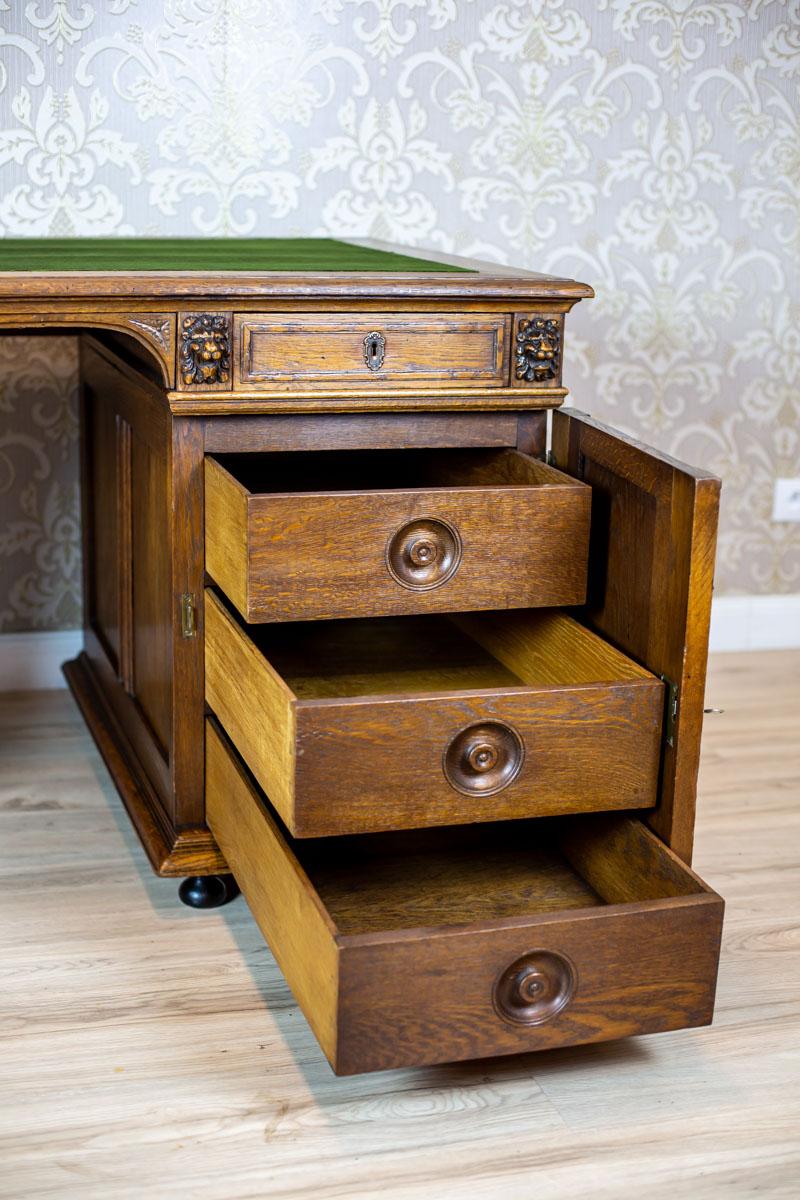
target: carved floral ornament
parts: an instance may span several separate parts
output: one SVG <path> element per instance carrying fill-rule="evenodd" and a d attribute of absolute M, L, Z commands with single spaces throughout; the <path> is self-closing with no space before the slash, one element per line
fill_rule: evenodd
<path fill-rule="evenodd" d="M 559 378 L 561 350 L 561 326 L 558 318 L 539 317 L 519 318 L 515 342 L 515 379 L 529 383 L 548 383 Z"/>
<path fill-rule="evenodd" d="M 180 375 L 184 386 L 226 384 L 230 379 L 230 357 L 231 351 L 230 320 L 225 314 L 190 314 L 181 321 Z"/>

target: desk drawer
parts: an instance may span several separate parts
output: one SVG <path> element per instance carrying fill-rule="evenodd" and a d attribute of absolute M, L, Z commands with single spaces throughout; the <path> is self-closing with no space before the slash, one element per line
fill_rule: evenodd
<path fill-rule="evenodd" d="M 340 617 L 581 604 L 585 601 L 591 488 L 516 450 L 457 450 L 324 452 L 208 457 L 206 461 L 206 568 L 248 621 L 262 622 Z"/>
<path fill-rule="evenodd" d="M 292 834 L 302 837 L 476 822 L 582 811 L 643 807 L 655 804 L 664 684 L 557 609 L 451 617 L 429 616 L 243 627 L 215 593 L 208 590 L 205 609 L 206 698 Z"/>
<path fill-rule="evenodd" d="M 636 819 L 616 815 L 575 818 L 323 841 L 291 842 L 213 722 L 206 739 L 208 823 L 325 1054 L 338 1074 L 509 1054 L 707 1024 L 712 1019 L 723 902 Z"/>
<path fill-rule="evenodd" d="M 504 386 L 509 378 L 510 313 L 356 313 L 340 312 L 244 314 L 235 316 L 234 340 L 239 349 L 233 380 L 239 388 L 293 388 L 316 385 L 378 389 L 385 385 L 466 386 Z"/>

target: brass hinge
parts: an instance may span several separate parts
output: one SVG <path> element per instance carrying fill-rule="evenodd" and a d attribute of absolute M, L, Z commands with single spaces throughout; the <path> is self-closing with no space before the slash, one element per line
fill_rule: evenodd
<path fill-rule="evenodd" d="M 191 638 L 197 635 L 195 598 L 193 594 L 185 593 L 181 597 L 180 605 L 181 619 L 181 636 L 184 638 Z"/>
<path fill-rule="evenodd" d="M 666 701 L 664 727 L 665 741 L 668 746 L 673 747 L 675 730 L 678 713 L 679 695 L 678 685 L 671 680 L 665 675 L 661 673 L 660 678 L 666 685 Z"/>

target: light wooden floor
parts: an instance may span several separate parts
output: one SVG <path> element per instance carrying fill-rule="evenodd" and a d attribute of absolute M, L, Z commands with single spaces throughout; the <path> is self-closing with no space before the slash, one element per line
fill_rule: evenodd
<path fill-rule="evenodd" d="M 513 1059 L 337 1080 L 329 1069 L 241 901 L 206 915 L 179 906 L 174 882 L 152 878 L 95 752 L 66 693 L 0 697 L 0 1193 L 3 1197 L 164 1198 L 238 1200 L 245 1197 L 386 1198 L 393 1200 L 573 1200 L 634 1197 L 640 1200 L 800 1196 L 800 653 L 720 656 L 714 664 L 707 699 L 727 712 L 707 719 L 696 868 L 728 901 L 716 1023 L 709 1029 Z"/>

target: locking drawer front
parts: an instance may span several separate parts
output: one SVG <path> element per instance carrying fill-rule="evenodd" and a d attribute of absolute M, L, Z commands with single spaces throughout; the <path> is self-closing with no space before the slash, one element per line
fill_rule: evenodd
<path fill-rule="evenodd" d="M 233 384 L 240 389 L 293 389 L 310 386 L 378 389 L 385 385 L 440 387 L 501 386 L 509 382 L 510 313 L 356 313 L 344 312 L 242 314 L 234 317 L 234 342 L 238 347 Z"/>
<path fill-rule="evenodd" d="M 607 815 L 341 839 L 294 842 L 285 833 L 213 721 L 206 735 L 206 819 L 261 929 L 334 1070 L 340 1074 L 516 1053 L 708 1024 L 712 1018 L 723 902 L 640 822 L 627 816 Z"/>
<path fill-rule="evenodd" d="M 585 601 L 591 490 L 584 485 L 517 450 L 324 452 L 206 457 L 206 570 L 250 622 L 581 604 Z"/>
<path fill-rule="evenodd" d="M 650 807 L 656 803 L 664 684 L 558 610 L 531 610 L 452 617 L 430 616 L 243 627 L 219 597 L 209 589 L 205 605 L 206 699 L 292 834 L 302 837 L 476 822 L 584 811 Z"/>

